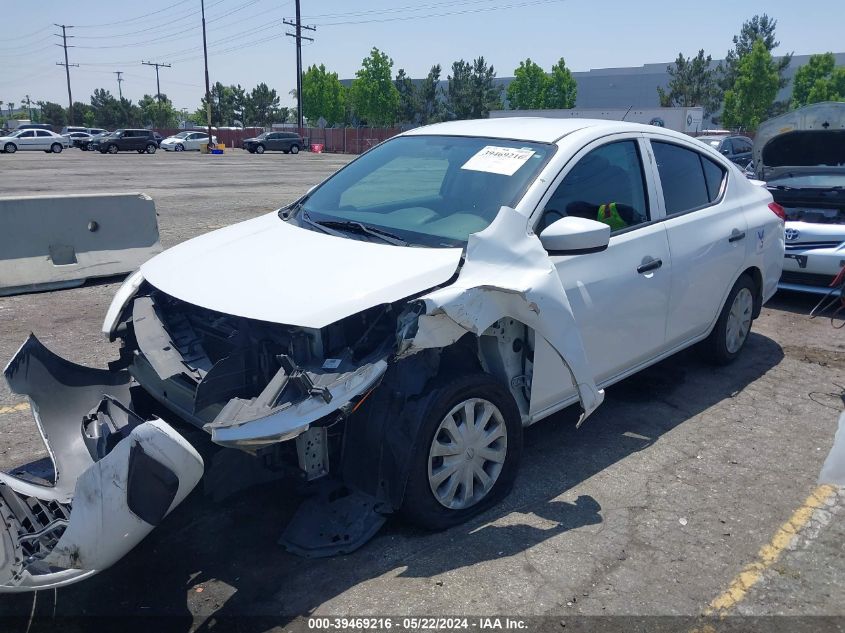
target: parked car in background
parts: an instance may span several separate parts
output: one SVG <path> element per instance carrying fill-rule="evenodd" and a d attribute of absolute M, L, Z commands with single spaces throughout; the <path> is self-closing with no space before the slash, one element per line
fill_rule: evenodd
<path fill-rule="evenodd" d="M 78 143 L 74 143 L 75 146 L 77 146 L 84 151 L 89 151 L 93 149 L 92 144 L 101 140 L 112 133 L 108 131 L 104 131 L 100 133 L 95 135 L 91 135 L 89 139 L 80 139 Z"/>
<path fill-rule="evenodd" d="M 87 128 L 87 130 L 86 130 L 89 135 L 94 136 L 105 133 L 108 133 L 108 131 L 102 128 Z"/>
<path fill-rule="evenodd" d="M 262 154 L 266 151 L 281 151 L 285 153 L 297 154 L 304 145 L 304 141 L 297 133 L 289 132 L 266 132 L 256 137 L 245 139 L 242 143 L 242 148 L 252 153 Z"/>
<path fill-rule="evenodd" d="M 717 364 L 738 358 L 763 304 L 774 294 L 783 262 L 783 224 L 766 189 L 749 182 L 723 155 L 680 133 L 649 125 L 576 119 L 504 118 L 434 124 L 405 132 L 355 159 L 288 207 L 181 243 L 148 261 L 118 289 L 102 326 L 110 340 L 120 340 L 120 358 L 110 370 L 90 369 L 62 360 L 30 336 L 9 364 L 5 375 L 14 392 L 30 394 L 37 424 L 55 462 L 77 466 L 61 480 L 65 496 L 58 499 L 53 485 L 2 473 L 5 486 L 17 495 L 0 522 L 9 550 L 35 554 L 0 558 L 0 591 L 43 590 L 88 577 L 122 557 L 188 494 L 203 473 L 202 459 L 171 422 L 187 422 L 210 434 L 212 442 L 280 471 L 292 472 L 296 481 L 324 479 L 334 492 L 314 501 L 330 505 L 335 494 L 343 506 L 316 506 L 282 537 L 296 551 L 324 555 L 354 550 L 372 536 L 392 511 L 425 528 L 441 529 L 458 524 L 493 506 L 509 492 L 520 466 L 523 429 L 570 405 L 581 404 L 579 425 L 603 403 L 604 388 L 695 343 Z M 343 507 L 343 530 L 318 522 Z M 307 268 L 307 274 L 267 275 L 293 263 Z M 31 511 L 50 503 L 50 514 Z"/>
<path fill-rule="evenodd" d="M 0 151 L 11 154 L 19 151 L 30 151 L 39 150 L 51 153 L 60 153 L 71 144 L 69 139 L 49 130 L 39 129 L 19 129 L 6 136 L 0 138 Z"/>
<path fill-rule="evenodd" d="M 826 102 L 810 105 L 766 121 L 759 127 L 754 143 L 755 177 L 764 181 L 774 200 L 783 207 L 786 220 L 784 269 L 779 286 L 784 289 L 821 294 L 829 293 L 832 280 L 845 265 L 845 102 Z"/>
<path fill-rule="evenodd" d="M 88 133 L 89 129 L 85 127 L 77 126 L 64 126 L 61 131 L 61 135 L 66 135 L 73 132 L 81 132 Z"/>
<path fill-rule="evenodd" d="M 697 140 L 708 144 L 737 165 L 745 168 L 752 159 L 752 151 L 753 141 L 749 138 L 744 136 L 730 135 L 727 136 L 715 135 L 696 136 Z"/>
<path fill-rule="evenodd" d="M 142 129 L 119 129 L 107 135 L 93 139 L 89 144 L 89 149 L 111 154 L 115 154 L 121 151 L 134 151 L 141 153 L 154 154 L 158 148 L 158 142 L 152 130 Z"/>
<path fill-rule="evenodd" d="M 93 137 L 92 135 L 86 132 L 75 131 L 62 134 L 65 137 L 70 141 L 71 146 L 81 149 L 87 149 L 87 146 Z"/>
<path fill-rule="evenodd" d="M 20 130 L 37 129 L 52 131 L 52 127 L 48 124 L 32 123 L 25 123 L 18 125 L 15 129 L 16 131 Z"/>
<path fill-rule="evenodd" d="M 178 152 L 185 151 L 200 151 L 202 145 L 208 144 L 208 134 L 201 132 L 185 131 L 164 139 L 160 144 L 160 148 L 169 151 L 174 151 Z M 217 137 L 212 137 L 214 145 L 217 143 Z"/>

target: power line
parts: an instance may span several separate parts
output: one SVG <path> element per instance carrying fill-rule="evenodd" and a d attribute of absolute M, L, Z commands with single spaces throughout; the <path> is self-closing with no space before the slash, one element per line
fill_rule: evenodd
<path fill-rule="evenodd" d="M 79 28 L 97 28 L 118 25 L 136 21 L 147 17 L 165 12 L 183 4 L 185 4 L 192 0 L 180 0 L 180 1 L 158 10 L 131 18 L 108 23 L 104 23 L 89 25 L 79 25 Z"/>
<path fill-rule="evenodd" d="M 295 38 L 296 48 L 296 73 L 298 126 L 301 130 L 303 126 L 302 97 L 302 59 L 301 55 L 302 39 L 313 42 L 313 38 L 302 35 L 302 30 L 316 31 L 316 27 L 302 25 L 301 21 L 300 0 L 295 0 L 296 14 L 295 22 L 284 20 L 284 24 L 294 27 L 295 33 L 286 33 L 286 35 Z"/>
<path fill-rule="evenodd" d="M 160 63 L 154 62 L 142 61 L 142 65 L 154 66 L 156 70 L 157 94 L 158 105 L 159 123 L 161 123 L 161 111 L 162 103 L 160 87 L 159 76 L 159 70 L 161 67 L 170 68 L 172 64 L 168 63 Z"/>
<path fill-rule="evenodd" d="M 72 26 L 61 24 L 54 24 L 62 29 L 62 34 L 61 36 L 63 41 L 62 46 L 64 50 L 64 63 L 57 62 L 57 65 L 64 66 L 66 71 L 67 84 L 69 104 L 68 113 L 68 118 L 71 125 L 74 123 L 73 118 L 73 104 L 71 88 L 70 74 L 69 69 L 71 65 L 78 67 L 78 64 L 70 64 L 68 59 L 67 28 L 75 28 Z"/>

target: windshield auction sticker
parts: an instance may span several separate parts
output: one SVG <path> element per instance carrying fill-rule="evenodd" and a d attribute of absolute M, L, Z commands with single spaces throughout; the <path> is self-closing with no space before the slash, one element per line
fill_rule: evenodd
<path fill-rule="evenodd" d="M 535 152 L 534 150 L 492 146 L 485 146 L 464 164 L 460 169 L 472 170 L 511 176 L 522 167 Z"/>

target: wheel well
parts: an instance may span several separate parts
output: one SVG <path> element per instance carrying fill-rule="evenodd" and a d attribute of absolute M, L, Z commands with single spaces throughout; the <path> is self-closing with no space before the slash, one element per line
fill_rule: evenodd
<path fill-rule="evenodd" d="M 753 318 L 757 318 L 760 314 L 762 307 L 763 280 L 761 271 L 757 267 L 753 266 L 746 269 L 742 274 L 749 276 L 752 280 L 755 286 L 753 313 Z"/>

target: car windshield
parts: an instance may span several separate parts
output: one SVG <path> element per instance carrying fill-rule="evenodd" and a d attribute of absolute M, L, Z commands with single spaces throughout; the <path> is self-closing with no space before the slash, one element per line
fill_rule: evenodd
<path fill-rule="evenodd" d="M 361 156 L 322 184 L 296 206 L 311 223 L 325 223 L 342 230 L 344 221 L 350 227 L 372 227 L 391 234 L 410 244 L 430 246 L 455 246 L 465 243 L 469 235 L 488 227 L 502 206 L 514 206 L 556 149 L 554 145 L 532 142 L 473 137 L 419 135 L 399 137 L 388 141 Z"/>
<path fill-rule="evenodd" d="M 713 147 L 718 149 L 723 139 L 717 138 L 709 138 L 703 137 L 698 139 Z"/>
<path fill-rule="evenodd" d="M 108 136 L 116 136 L 114 137 L 120 136 L 123 134 L 124 130 L 122 129 L 117 129 Z"/>
<path fill-rule="evenodd" d="M 173 138 L 177 138 L 184 139 L 188 137 L 191 133 L 192 132 L 181 132 L 173 136 Z"/>
<path fill-rule="evenodd" d="M 271 133 L 265 132 L 256 137 L 258 139 L 266 139 L 269 135 Z"/>

